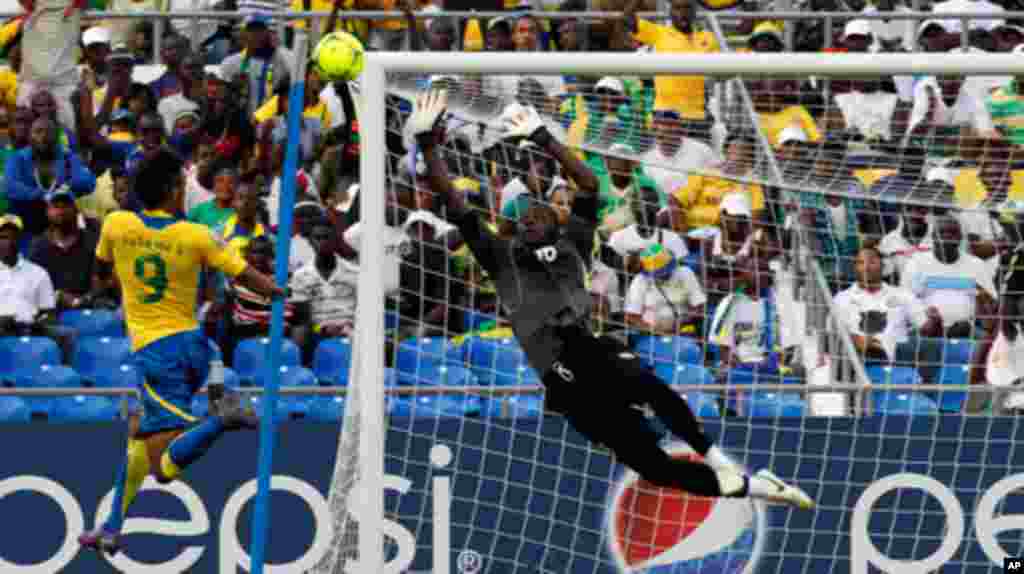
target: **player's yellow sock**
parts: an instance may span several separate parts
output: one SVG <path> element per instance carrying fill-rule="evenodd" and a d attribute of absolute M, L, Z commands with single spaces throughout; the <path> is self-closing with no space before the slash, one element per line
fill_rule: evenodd
<path fill-rule="evenodd" d="M 145 441 L 138 439 L 129 439 L 125 463 L 118 478 L 115 488 L 115 497 L 111 509 L 111 513 L 103 527 L 107 532 L 119 532 L 122 526 L 129 507 L 136 497 L 141 486 L 150 471 L 150 463 Z"/>

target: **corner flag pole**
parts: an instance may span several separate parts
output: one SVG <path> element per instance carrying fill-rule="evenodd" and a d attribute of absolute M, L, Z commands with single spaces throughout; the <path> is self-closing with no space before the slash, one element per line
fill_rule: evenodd
<path fill-rule="evenodd" d="M 275 442 L 275 416 L 280 378 L 281 350 L 284 331 L 284 300 L 279 298 L 273 301 L 270 329 L 269 363 L 270 375 L 266 380 L 263 395 L 263 413 L 261 417 L 257 483 L 258 490 L 253 514 L 250 570 L 252 574 L 263 574 L 267 541 L 269 536 L 271 480 Z M 308 43 L 306 34 L 296 34 L 294 53 L 295 59 L 291 72 L 291 84 L 288 101 L 286 156 L 281 176 L 281 192 L 276 247 L 275 276 L 277 284 L 283 286 L 287 284 L 290 247 L 292 233 L 296 178 L 299 160 L 300 123 L 304 111 L 305 89 L 304 82 Z"/>

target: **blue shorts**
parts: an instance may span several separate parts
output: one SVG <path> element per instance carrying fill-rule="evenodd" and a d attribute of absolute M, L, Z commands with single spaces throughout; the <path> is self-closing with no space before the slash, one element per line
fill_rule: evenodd
<path fill-rule="evenodd" d="M 143 387 L 139 389 L 143 409 L 138 434 L 147 434 L 188 427 L 199 420 L 191 414 L 191 400 L 206 380 L 209 370 L 209 362 L 214 356 L 214 349 L 205 335 L 199 329 L 180 333 L 159 339 L 133 353 L 133 361 L 143 378 Z"/>

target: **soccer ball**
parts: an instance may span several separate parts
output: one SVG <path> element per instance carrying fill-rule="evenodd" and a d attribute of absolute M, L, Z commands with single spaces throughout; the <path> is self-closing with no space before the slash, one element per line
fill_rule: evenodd
<path fill-rule="evenodd" d="M 355 80 L 364 68 L 364 49 L 361 42 L 354 36 L 344 31 L 335 31 L 323 37 L 316 46 L 313 53 L 313 61 L 316 65 L 319 73 L 324 80 L 330 82 Z"/>

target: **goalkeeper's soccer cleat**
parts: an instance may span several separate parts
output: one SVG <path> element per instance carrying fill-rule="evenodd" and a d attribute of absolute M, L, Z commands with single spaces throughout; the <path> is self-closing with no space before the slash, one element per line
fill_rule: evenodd
<path fill-rule="evenodd" d="M 242 405 L 241 395 L 238 391 L 227 388 L 223 383 L 212 383 L 207 385 L 207 390 L 210 407 L 210 415 L 221 418 L 226 430 L 251 429 L 259 428 L 259 420 Z"/>
<path fill-rule="evenodd" d="M 802 490 L 795 486 L 787 484 L 767 469 L 762 469 L 750 478 L 750 482 L 760 481 L 763 488 L 751 488 L 750 495 L 773 503 L 790 505 L 802 509 L 810 510 L 815 507 L 814 501 Z"/>
<path fill-rule="evenodd" d="M 82 534 L 78 538 L 79 544 L 84 548 L 91 549 L 103 554 L 114 556 L 120 551 L 120 534 L 105 531 L 102 527 L 96 529 Z"/>

